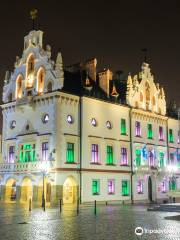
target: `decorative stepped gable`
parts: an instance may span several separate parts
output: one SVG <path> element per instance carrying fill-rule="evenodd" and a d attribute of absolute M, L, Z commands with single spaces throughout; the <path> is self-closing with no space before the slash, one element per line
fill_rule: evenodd
<path fill-rule="evenodd" d="M 3 102 L 5 103 L 13 101 L 19 102 L 27 102 L 21 100 L 29 96 L 33 97 L 38 95 L 42 95 L 48 92 L 58 90 L 63 88 L 64 82 L 64 78 L 63 63 L 61 53 L 57 53 L 56 63 L 51 58 L 51 48 L 48 44 L 44 50 L 43 45 L 43 32 L 32 30 L 24 39 L 24 48 L 23 53 L 20 59 L 17 55 L 14 67 L 14 71 L 12 72 L 7 71 L 5 77 L 3 91 Z"/>
<path fill-rule="evenodd" d="M 158 83 L 155 84 L 154 80 L 154 76 L 151 74 L 151 70 L 148 63 L 143 63 L 142 66 L 142 71 L 138 74 L 140 75 L 136 75 L 133 77 L 129 74 L 127 81 L 126 101 L 128 105 L 132 106 L 130 107 L 138 108 L 153 112 L 158 114 L 165 115 L 166 115 L 166 104 L 165 95 L 163 87 L 160 88 Z"/>

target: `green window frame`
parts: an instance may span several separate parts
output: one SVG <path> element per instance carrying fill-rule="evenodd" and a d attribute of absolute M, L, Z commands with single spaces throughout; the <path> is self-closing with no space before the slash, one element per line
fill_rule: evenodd
<path fill-rule="evenodd" d="M 126 135 L 127 131 L 126 133 L 126 119 L 121 119 L 121 135 Z"/>
<path fill-rule="evenodd" d="M 171 129 L 169 129 L 169 142 L 172 143 L 174 142 L 174 137 L 173 130 Z"/>
<path fill-rule="evenodd" d="M 34 162 L 36 161 L 35 150 L 35 144 L 23 144 L 22 146 L 21 144 L 20 157 L 19 155 L 20 159 L 19 158 L 20 162 Z"/>
<path fill-rule="evenodd" d="M 141 166 L 141 150 L 140 149 L 136 149 L 136 165 L 137 167 Z"/>
<path fill-rule="evenodd" d="M 67 142 L 66 157 L 66 162 L 69 163 L 74 163 L 74 143 Z"/>
<path fill-rule="evenodd" d="M 152 124 L 148 124 L 147 126 L 148 136 L 147 135 L 148 139 L 153 139 L 153 135 Z"/>
<path fill-rule="evenodd" d="M 122 196 L 129 196 L 130 192 L 130 184 L 129 180 L 122 180 Z"/>
<path fill-rule="evenodd" d="M 159 154 L 159 165 L 160 167 L 164 167 L 165 163 L 164 162 L 164 154 L 165 153 L 161 152 Z"/>
<path fill-rule="evenodd" d="M 113 147 L 111 146 L 107 146 L 106 151 L 107 149 L 107 157 L 106 161 L 107 165 L 113 165 Z"/>
<path fill-rule="evenodd" d="M 173 179 L 174 180 L 170 180 L 169 183 L 169 190 L 173 190 L 172 191 L 176 190 L 176 181 Z"/>
<path fill-rule="evenodd" d="M 95 195 L 99 195 L 100 193 L 100 181 L 98 180 L 92 180 L 92 194 Z"/>

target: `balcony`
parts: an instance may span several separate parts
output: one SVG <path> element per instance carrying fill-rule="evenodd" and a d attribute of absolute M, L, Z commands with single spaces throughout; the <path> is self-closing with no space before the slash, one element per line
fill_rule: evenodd
<path fill-rule="evenodd" d="M 0 164 L 0 172 L 3 173 L 3 172 L 6 173 L 17 172 L 15 173 L 20 172 L 18 173 L 27 172 L 38 172 L 42 171 L 41 168 L 41 166 L 42 162 L 27 162 L 25 163 L 4 163 Z M 48 161 L 49 162 L 49 166 L 50 168 L 54 167 L 51 165 L 53 165 L 52 161 Z"/>

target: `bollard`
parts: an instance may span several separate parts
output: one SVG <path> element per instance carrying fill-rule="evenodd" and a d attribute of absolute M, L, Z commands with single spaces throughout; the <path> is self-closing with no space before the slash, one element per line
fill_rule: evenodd
<path fill-rule="evenodd" d="M 77 216 L 79 213 L 79 199 L 77 199 Z"/>
<path fill-rule="evenodd" d="M 32 201 L 30 197 L 29 199 L 29 211 L 33 210 L 32 209 Z"/>
<path fill-rule="evenodd" d="M 62 210 L 62 199 L 60 199 L 60 213 Z"/>
<path fill-rule="evenodd" d="M 94 213 L 96 216 L 96 201 L 95 199 L 94 206 Z"/>

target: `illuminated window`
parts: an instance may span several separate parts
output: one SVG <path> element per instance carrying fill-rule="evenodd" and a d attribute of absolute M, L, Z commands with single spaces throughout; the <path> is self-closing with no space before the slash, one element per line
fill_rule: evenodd
<path fill-rule="evenodd" d="M 155 159 L 154 155 L 152 151 L 149 151 L 149 157 L 148 155 L 149 161 L 149 166 L 152 166 L 152 168 L 155 164 Z"/>
<path fill-rule="evenodd" d="M 35 61 L 33 53 L 32 55 L 31 53 L 27 59 L 26 70 L 26 86 L 27 88 L 31 88 L 33 85 L 34 77 L 33 73 L 34 75 L 34 63 Z"/>
<path fill-rule="evenodd" d="M 164 167 L 165 163 L 164 162 L 164 154 L 165 153 L 161 152 L 159 154 L 159 165 L 161 168 Z"/>
<path fill-rule="evenodd" d="M 140 102 L 143 102 L 143 94 L 144 93 L 140 92 Z"/>
<path fill-rule="evenodd" d="M 100 181 L 98 180 L 93 180 L 92 183 L 92 194 L 95 195 L 99 195 L 100 193 Z"/>
<path fill-rule="evenodd" d="M 174 157 L 174 153 L 170 153 L 169 155 L 170 161 L 169 163 L 173 165 L 174 163 L 174 159 L 175 161 Z"/>
<path fill-rule="evenodd" d="M 18 99 L 22 97 L 22 82 L 23 78 L 22 80 L 22 75 L 20 75 L 17 77 L 16 84 L 16 99 Z"/>
<path fill-rule="evenodd" d="M 166 180 L 163 180 L 161 184 L 161 191 L 162 193 L 166 193 L 167 191 L 167 184 Z"/>
<path fill-rule="evenodd" d="M 159 126 L 159 140 L 161 141 L 165 140 L 164 139 L 163 127 L 161 126 Z"/>
<path fill-rule="evenodd" d="M 13 129 L 16 127 L 16 121 L 14 120 L 13 119 L 10 123 L 10 128 Z"/>
<path fill-rule="evenodd" d="M 32 162 L 36 161 L 35 154 L 35 144 L 24 144 L 21 146 L 20 155 L 20 162 Z"/>
<path fill-rule="evenodd" d="M 108 194 L 114 194 L 115 192 L 115 181 L 111 179 L 112 180 L 108 180 Z"/>
<path fill-rule="evenodd" d="M 42 121 L 45 125 L 49 120 L 49 115 L 48 114 L 44 114 L 42 118 Z"/>
<path fill-rule="evenodd" d="M 127 152 L 127 148 L 122 147 L 121 150 L 121 165 L 128 165 L 128 159 Z"/>
<path fill-rule="evenodd" d="M 126 120 L 125 119 L 121 119 L 121 135 L 126 135 Z"/>
<path fill-rule="evenodd" d="M 99 156 L 98 149 L 98 145 L 96 144 L 92 144 L 91 147 L 91 155 L 92 153 L 91 159 L 91 163 L 98 163 L 99 159 L 99 158 L 98 154 Z"/>
<path fill-rule="evenodd" d="M 15 157 L 15 146 L 9 146 L 8 162 L 10 163 L 14 163 Z"/>
<path fill-rule="evenodd" d="M 169 190 L 176 190 L 176 179 L 172 178 L 169 182 Z"/>
<path fill-rule="evenodd" d="M 141 127 L 140 122 L 136 121 L 135 124 L 135 135 L 136 137 L 140 137 L 141 135 Z"/>
<path fill-rule="evenodd" d="M 173 131 L 172 129 L 169 129 L 169 142 L 172 143 L 174 142 L 174 138 Z"/>
<path fill-rule="evenodd" d="M 67 152 L 66 157 L 66 162 L 69 163 L 74 163 L 74 143 L 67 142 L 67 149 L 66 154 Z"/>
<path fill-rule="evenodd" d="M 111 146 L 107 146 L 107 162 L 106 160 L 107 164 L 108 165 L 113 165 L 113 147 Z"/>
<path fill-rule="evenodd" d="M 141 166 L 141 150 L 140 149 L 136 149 L 136 153 L 135 151 L 136 157 L 136 165 L 137 167 Z"/>
<path fill-rule="evenodd" d="M 42 94 L 44 89 L 44 83 L 45 73 L 44 68 L 40 67 L 40 68 L 37 73 L 37 90 L 38 94 Z"/>
<path fill-rule="evenodd" d="M 153 96 L 152 99 L 152 105 L 155 106 L 156 104 L 155 96 Z"/>
<path fill-rule="evenodd" d="M 70 115 L 68 115 L 67 118 L 67 122 L 70 124 L 74 123 L 73 122 L 73 117 Z"/>
<path fill-rule="evenodd" d="M 122 180 L 122 196 L 129 196 L 130 192 L 130 185 L 128 180 Z"/>
<path fill-rule="evenodd" d="M 43 161 L 47 161 L 49 156 L 48 142 L 43 142 L 42 145 L 42 159 Z"/>
<path fill-rule="evenodd" d="M 143 194 L 143 180 L 141 179 L 139 179 L 137 183 L 137 193 L 139 194 Z"/>
<path fill-rule="evenodd" d="M 148 135 L 148 139 L 153 139 L 153 133 L 152 128 L 152 124 L 148 124 L 147 127 Z"/>

